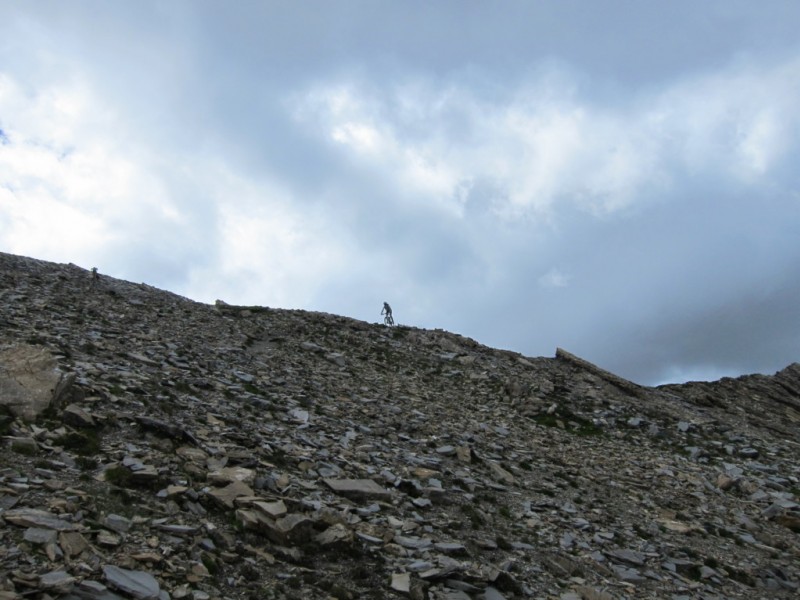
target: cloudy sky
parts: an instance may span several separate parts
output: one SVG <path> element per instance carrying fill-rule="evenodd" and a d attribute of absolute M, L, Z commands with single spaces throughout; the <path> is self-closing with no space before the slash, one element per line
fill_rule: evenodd
<path fill-rule="evenodd" d="M 552 356 L 557 345 L 633 380 L 650 384 L 779 370 L 800 357 L 800 5 L 796 0 L 669 0 L 458 1 L 306 0 L 300 1 L 0 1 L 0 251 L 76 264 L 136 282 L 144 282 L 199 300 L 325 311 L 376 323 L 384 299 L 392 304 L 398 323 L 460 332 L 483 343 L 533 356 Z"/>

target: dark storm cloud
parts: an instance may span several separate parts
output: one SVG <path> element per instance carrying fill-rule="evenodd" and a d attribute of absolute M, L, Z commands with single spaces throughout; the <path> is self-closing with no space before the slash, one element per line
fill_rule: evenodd
<path fill-rule="evenodd" d="M 728 196 L 721 202 L 710 185 L 707 196 L 693 196 L 691 190 L 661 207 L 598 224 L 584 215 L 570 219 L 559 234 L 563 239 L 548 241 L 547 248 L 559 250 L 546 258 L 570 277 L 563 288 L 531 285 L 543 268 L 535 258 L 519 259 L 511 271 L 520 277 L 505 288 L 505 309 L 516 317 L 503 322 L 499 317 L 477 337 L 534 349 L 534 354 L 548 354 L 554 346 L 562 346 L 636 381 L 651 383 L 684 378 L 736 374 L 753 370 L 772 372 L 792 361 L 797 349 L 798 297 L 798 270 L 800 250 L 795 242 L 800 215 L 798 200 L 757 197 Z"/>

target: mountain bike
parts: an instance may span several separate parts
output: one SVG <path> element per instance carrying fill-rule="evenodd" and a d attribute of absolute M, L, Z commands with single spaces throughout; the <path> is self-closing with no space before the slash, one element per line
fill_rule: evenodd
<path fill-rule="evenodd" d="M 386 314 L 385 318 L 384 319 L 384 324 L 388 326 L 394 326 L 394 320 L 391 314 Z"/>

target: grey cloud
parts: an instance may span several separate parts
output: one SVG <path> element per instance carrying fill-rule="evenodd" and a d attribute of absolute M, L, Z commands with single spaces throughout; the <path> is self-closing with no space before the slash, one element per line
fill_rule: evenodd
<path fill-rule="evenodd" d="M 329 73 L 331 69 L 368 67 L 371 79 L 412 67 L 439 74 L 455 71 L 469 64 L 480 64 L 505 77 L 530 67 L 529 57 L 558 57 L 586 72 L 596 73 L 599 79 L 616 80 L 635 85 L 662 76 L 676 77 L 690 65 L 697 70 L 720 67 L 735 53 L 781 49 L 786 42 L 794 43 L 800 8 L 792 1 L 770 3 L 769 9 L 754 10 L 752 4 L 742 1 L 717 0 L 705 3 L 703 12 L 688 0 L 665 3 L 626 3 L 623 10 L 617 2 L 538 4 L 520 1 L 497 5 L 451 1 L 417 4 L 412 8 L 392 2 L 351 1 L 338 3 L 333 9 L 324 1 L 282 6 L 259 3 L 239 3 L 240 10 L 221 9 L 217 3 L 199 3 L 200 18 L 195 19 L 199 37 L 218 38 L 229 46 L 231 54 L 248 65 L 247 73 L 257 69 L 268 75 L 274 73 L 293 79 L 299 74 Z M 296 71 L 283 71 L 274 59 L 277 55 Z"/>
<path fill-rule="evenodd" d="M 687 374 L 736 375 L 746 372 L 772 373 L 786 366 L 788 357 L 795 356 L 797 351 L 797 332 L 791 324 L 800 323 L 800 271 L 796 268 L 781 275 L 784 284 L 774 288 L 755 288 L 731 299 L 718 298 L 716 305 L 702 305 L 692 312 L 662 314 L 659 320 L 643 326 L 632 338 L 629 349 L 624 349 L 610 361 L 612 365 L 636 374 L 644 381 L 664 382 L 677 378 L 682 379 Z"/>
<path fill-rule="evenodd" d="M 282 291 L 295 307 L 331 311 L 376 321 L 382 300 L 391 301 L 401 323 L 455 330 L 490 344 L 532 354 L 551 354 L 559 345 L 644 384 L 680 376 L 699 365 L 709 374 L 768 368 L 795 359 L 796 314 L 797 213 L 800 47 L 795 39 L 800 10 L 796 2 L 771 2 L 768 9 L 738 0 L 705 2 L 615 3 L 480 3 L 448 1 L 415 5 L 371 1 L 272 3 L 169 2 L 165 3 L 45 2 L 0 8 L 9 32 L 0 43 L 5 72 L 35 93 L 65 81 L 86 86 L 91 100 L 112 113 L 126 158 L 155 180 L 179 218 L 143 212 L 115 226 L 116 241 L 105 247 L 110 272 L 189 294 L 213 289 L 213 281 L 258 298 L 253 276 L 268 271 L 256 261 L 266 256 L 299 272 L 265 280 L 261 286 L 302 284 L 303 292 Z M 271 210 L 280 211 L 289 241 L 259 239 L 260 232 L 275 233 L 268 225 L 251 231 L 258 248 L 237 247 L 236 261 L 219 219 L 222 207 L 235 205 L 244 224 L 251 206 L 268 222 Z M 304 265 L 327 248 L 337 258 L 313 269 Z M 351 92 L 353 105 L 337 113 L 335 91 Z M 2 131 L 14 131 L 13 114 L 1 116 Z M 198 288 L 198 273 L 212 281 Z"/>

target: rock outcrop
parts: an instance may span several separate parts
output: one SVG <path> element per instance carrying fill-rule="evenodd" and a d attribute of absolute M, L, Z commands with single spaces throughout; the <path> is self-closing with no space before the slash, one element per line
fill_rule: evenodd
<path fill-rule="evenodd" d="M 800 584 L 800 437 L 800 364 L 775 374 L 651 388 L 627 381 L 560 349 L 553 359 L 495 350 L 453 333 L 371 324 L 331 314 L 193 302 L 170 293 L 103 275 L 96 281 L 88 270 L 0 253 L 0 371 L 11 386 L 12 357 L 35 352 L 52 378 L 38 388 L 50 409 L 28 414 L 0 411 L 0 600 L 23 598 L 232 598 L 368 598 L 457 599 L 795 598 Z"/>

